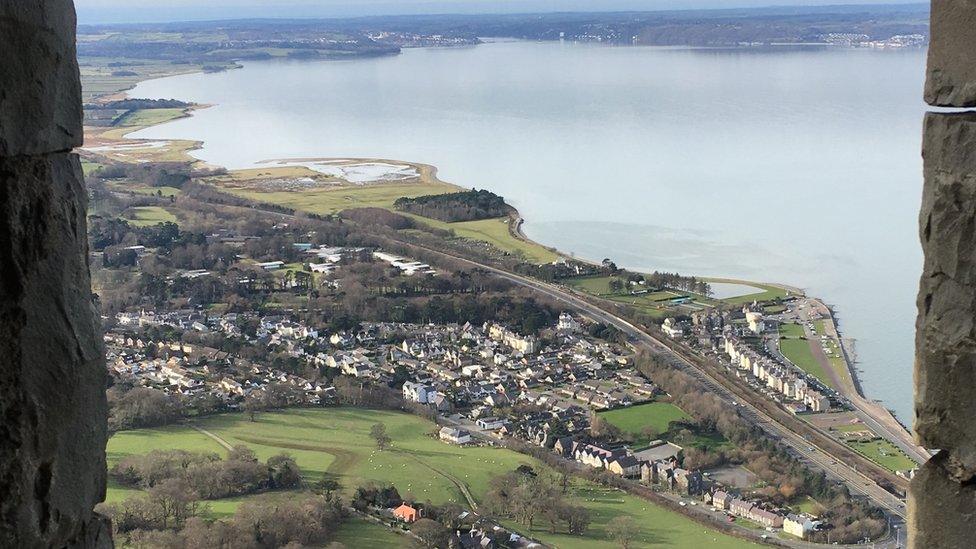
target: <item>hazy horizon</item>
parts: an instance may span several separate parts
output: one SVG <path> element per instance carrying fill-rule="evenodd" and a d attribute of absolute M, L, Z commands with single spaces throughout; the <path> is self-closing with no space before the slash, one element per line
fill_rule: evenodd
<path fill-rule="evenodd" d="M 285 3 L 270 2 L 266 0 L 213 0 L 202 6 L 196 0 L 170 0 L 162 7 L 154 0 L 75 0 L 79 24 L 153 23 L 261 18 L 340 18 L 391 15 L 484 14 L 568 12 L 654 11 L 715 9 L 847 6 L 895 6 L 924 4 L 915 0 L 858 0 L 854 1 L 834 0 L 736 0 L 732 1 L 712 0 L 610 0 L 598 2 L 591 0 L 509 0 L 504 2 L 485 0 L 361 0 L 357 2 L 346 0 L 289 0 Z"/>

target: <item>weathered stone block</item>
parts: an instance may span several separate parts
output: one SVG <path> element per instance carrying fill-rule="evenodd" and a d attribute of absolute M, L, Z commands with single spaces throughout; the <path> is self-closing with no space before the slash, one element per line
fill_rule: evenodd
<path fill-rule="evenodd" d="M 933 0 L 931 4 L 930 43 L 928 52 L 927 75 L 925 89 L 925 101 L 932 105 L 952 107 L 976 106 L 976 0 Z"/>
<path fill-rule="evenodd" d="M 925 259 L 920 285 L 916 339 L 916 358 L 915 431 L 919 442 L 926 447 L 949 450 L 957 464 L 971 475 L 976 474 L 976 415 L 976 402 L 969 389 L 976 384 L 976 271 L 976 164 L 976 113 L 944 114 L 928 113 L 926 117 L 923 153 L 925 178 L 920 219 L 920 233 Z"/>
<path fill-rule="evenodd" d="M 29 155 L 68 150 L 81 145 L 83 138 L 80 78 L 76 60 L 75 35 L 75 16 L 72 0 L 46 0 L 42 1 L 0 0 L 0 52 L 4 53 L 0 67 L 0 156 Z"/>
<path fill-rule="evenodd" d="M 969 482 L 960 482 L 953 478 L 952 473 L 947 466 L 948 456 L 945 452 L 941 452 L 920 468 L 910 486 L 908 501 L 909 548 L 917 549 L 971 547 L 974 543 L 973 526 L 976 515 L 976 484 Z"/>
<path fill-rule="evenodd" d="M 37 547 L 90 546 L 94 541 L 107 539 L 103 521 L 91 513 L 94 506 L 104 498 L 106 470 L 105 454 L 107 409 L 105 397 L 106 375 L 98 320 L 91 296 L 86 229 L 86 195 L 78 156 L 68 153 L 0 158 L 0 293 L 0 426 L 0 547 Z"/>

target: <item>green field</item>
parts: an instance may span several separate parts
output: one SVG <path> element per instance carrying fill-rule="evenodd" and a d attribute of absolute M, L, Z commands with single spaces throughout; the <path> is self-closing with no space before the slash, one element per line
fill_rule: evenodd
<path fill-rule="evenodd" d="M 814 356 L 810 347 L 811 342 L 805 339 L 781 339 L 779 343 L 782 354 L 791 362 L 806 372 L 812 375 L 825 384 L 832 387 L 834 385 L 820 363 Z"/>
<path fill-rule="evenodd" d="M 807 339 L 802 325 L 795 323 L 785 323 L 780 325 L 779 330 L 781 351 L 789 360 L 827 385 L 836 388 L 822 365 L 816 359 L 810 346 L 822 344 L 819 336 L 824 334 L 824 321 L 817 321 L 815 325 L 817 337 L 811 339 Z M 825 354 L 830 365 L 840 380 L 849 377 L 846 363 L 839 345 L 835 339 L 831 338 L 826 341 L 825 347 L 831 352 Z"/>
<path fill-rule="evenodd" d="M 164 208 L 156 206 L 147 206 L 143 207 L 137 207 L 131 208 L 131 214 L 127 219 L 132 225 L 139 226 L 148 226 L 168 222 L 177 223 L 178 221 L 175 215 Z"/>
<path fill-rule="evenodd" d="M 334 214 L 351 208 L 378 207 L 395 211 L 393 205 L 397 198 L 457 192 L 459 188 L 443 183 L 407 183 L 403 184 L 382 184 L 321 190 L 268 192 L 230 187 L 221 187 L 226 191 L 254 201 L 277 204 L 322 215 Z M 553 262 L 559 255 L 536 243 L 515 238 L 509 231 L 507 219 L 502 218 L 450 223 L 410 214 L 403 214 L 431 227 L 453 231 L 458 237 L 488 242 L 502 251 L 523 254 L 528 260 L 542 263 Z"/>
<path fill-rule="evenodd" d="M 779 334 L 781 338 L 790 338 L 797 339 L 805 337 L 805 333 L 803 327 L 796 323 L 784 323 L 779 326 Z"/>
<path fill-rule="evenodd" d="M 267 192 L 223 186 L 223 190 L 254 201 L 278 204 L 297 209 L 323 215 L 334 214 L 346 209 L 368 207 L 378 207 L 392 210 L 394 201 L 401 197 L 415 197 L 424 195 L 456 192 L 458 188 L 442 183 L 406 183 L 402 184 L 381 184 L 364 186 L 344 187 L 336 189 Z"/>
<path fill-rule="evenodd" d="M 631 294 L 627 291 L 619 293 L 614 293 L 610 290 L 609 283 L 612 277 L 608 276 L 598 276 L 596 277 L 581 277 L 562 280 L 562 282 L 580 291 L 619 303 L 628 305 L 647 315 L 657 319 L 662 319 L 673 314 L 678 306 L 669 302 L 669 299 L 686 296 L 691 296 L 697 304 L 712 305 L 718 302 L 687 292 L 677 292 L 665 290 L 636 295 Z"/>
<path fill-rule="evenodd" d="M 888 440 L 880 439 L 868 442 L 848 441 L 846 443 L 858 452 L 871 460 L 892 471 L 908 470 L 919 466 L 901 450 Z"/>
<path fill-rule="evenodd" d="M 185 109 L 181 108 L 162 108 L 160 109 L 144 109 L 131 111 L 122 116 L 114 125 L 122 127 L 146 127 L 164 123 L 173 120 L 184 117 L 185 115 Z"/>
<path fill-rule="evenodd" d="M 621 430 L 638 438 L 638 442 L 645 444 L 649 442 L 641 433 L 644 428 L 650 426 L 656 433 L 663 433 L 667 431 L 670 422 L 691 418 L 686 413 L 673 404 L 664 402 L 651 402 L 608 411 L 600 412 L 601 416 Z"/>
<path fill-rule="evenodd" d="M 412 538 L 399 534 L 384 526 L 367 520 L 358 516 L 354 516 L 343 524 L 337 536 L 336 541 L 350 548 L 363 549 L 389 549 L 395 547 L 405 547 L 410 545 Z"/>
<path fill-rule="evenodd" d="M 94 172 L 96 170 L 102 167 L 102 165 L 98 163 L 85 160 L 81 160 L 81 165 L 84 175 L 87 176 Z"/>
<path fill-rule="evenodd" d="M 798 503 L 792 506 L 798 511 L 802 513 L 806 513 L 814 516 L 818 516 L 823 508 L 824 507 L 814 499 L 808 496 L 807 496 Z"/>
<path fill-rule="evenodd" d="M 166 186 L 156 187 L 146 187 L 126 186 L 125 189 L 139 194 L 158 196 L 166 197 L 177 196 L 181 193 L 181 190 L 175 187 Z"/>
<path fill-rule="evenodd" d="M 558 259 L 559 255 L 551 250 L 534 242 L 520 239 L 513 236 L 509 231 L 509 218 L 498 218 L 449 223 L 413 215 L 405 214 L 423 223 L 433 227 L 452 231 L 459 237 L 468 239 L 485 241 L 506 252 L 514 254 L 522 254 L 526 259 L 539 263 L 550 263 Z"/>
<path fill-rule="evenodd" d="M 251 422 L 243 415 L 229 414 L 199 420 L 198 425 L 231 444 L 247 444 L 262 460 L 284 451 L 295 457 L 307 480 L 314 481 L 326 474 L 336 477 L 348 494 L 361 484 L 371 481 L 394 484 L 404 496 L 441 503 L 451 500 L 465 503 L 457 484 L 463 484 L 477 500 L 486 492 L 489 479 L 525 463 L 544 471 L 544 466 L 530 457 L 506 449 L 486 447 L 461 447 L 445 444 L 430 436 L 437 428 L 434 424 L 416 416 L 401 413 L 358 409 L 305 409 L 259 414 L 257 422 Z M 615 547 L 606 539 L 604 528 L 607 521 L 621 514 L 631 515 L 642 527 L 643 546 L 736 548 L 753 546 L 747 542 L 716 533 L 681 515 L 653 505 L 644 500 L 577 479 L 572 486 L 572 494 L 593 512 L 594 520 L 586 537 L 550 533 L 541 524 L 530 534 L 546 543 L 563 547 Z M 215 440 L 188 427 L 166 427 L 116 433 L 108 443 L 109 466 L 125 455 L 147 452 L 156 448 L 183 448 L 198 451 L 224 452 Z M 384 452 L 377 451 L 367 432 L 374 423 L 384 423 L 393 441 L 392 447 Z M 353 531 L 340 534 L 352 540 L 362 533 L 378 547 L 386 538 L 367 524 L 354 524 Z M 210 502 L 212 516 L 224 516 L 230 513 L 243 498 Z M 113 501 L 139 491 L 129 490 L 124 494 L 116 484 L 109 487 L 109 499 Z M 288 497 L 286 492 L 252 496 L 260 498 Z"/>

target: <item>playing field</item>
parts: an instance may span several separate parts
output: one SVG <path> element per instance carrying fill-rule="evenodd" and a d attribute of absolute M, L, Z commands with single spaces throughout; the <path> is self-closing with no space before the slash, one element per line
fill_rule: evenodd
<path fill-rule="evenodd" d="M 565 279 L 560 282 L 575 288 L 580 291 L 619 303 L 626 304 L 645 314 L 657 319 L 662 319 L 675 314 L 682 306 L 670 300 L 674 299 L 691 298 L 696 303 L 704 305 L 713 305 L 718 302 L 690 293 L 665 290 L 633 295 L 626 291 L 615 293 L 610 289 L 609 284 L 612 277 L 608 276 L 598 276 L 596 277 L 582 277 Z M 692 306 L 699 308 L 696 304 Z"/>
<path fill-rule="evenodd" d="M 847 444 L 863 455 L 882 466 L 894 472 L 901 470 L 908 470 L 916 467 L 919 465 L 908 457 L 904 452 L 889 441 L 882 439 L 866 442 L 848 441 Z"/>
<path fill-rule="evenodd" d="M 796 339 L 804 337 L 805 334 L 802 326 L 796 323 L 784 323 L 779 326 L 779 335 L 783 338 L 792 338 Z"/>
<path fill-rule="evenodd" d="M 603 412 L 599 413 L 605 419 L 625 432 L 639 437 L 644 427 L 652 427 L 656 433 L 661 433 L 667 431 L 670 422 L 685 419 L 691 419 L 688 415 L 675 405 L 665 402 L 652 402 Z"/>
<path fill-rule="evenodd" d="M 132 212 L 127 219 L 132 225 L 139 226 L 148 226 L 168 222 L 177 223 L 177 217 L 164 208 L 155 206 L 133 207 Z"/>
<path fill-rule="evenodd" d="M 782 354 L 791 362 L 806 372 L 812 375 L 825 384 L 829 386 L 834 386 L 820 362 L 816 360 L 810 347 L 810 341 L 803 339 L 781 339 L 779 343 Z"/>
<path fill-rule="evenodd" d="M 244 415 L 230 414 L 199 420 L 196 425 L 230 444 L 247 444 L 263 459 L 284 451 L 294 457 L 308 480 L 314 482 L 327 473 L 339 481 L 348 495 L 361 484 L 371 481 L 394 484 L 403 495 L 439 503 L 451 500 L 466 503 L 460 487 L 464 487 L 476 500 L 484 495 L 490 478 L 526 463 L 542 471 L 545 467 L 531 458 L 506 449 L 485 447 L 460 447 L 443 443 L 431 436 L 437 425 L 416 416 L 395 412 L 342 408 L 338 409 L 308 409 L 260 414 L 257 422 L 250 422 Z M 573 495 L 593 513 L 593 524 L 585 537 L 549 533 L 543 525 L 530 533 L 547 543 L 564 547 L 615 547 L 605 537 L 604 526 L 611 518 L 623 514 L 632 516 L 642 527 L 642 546 L 738 548 L 752 546 L 746 542 L 716 533 L 680 515 L 618 491 L 605 489 L 584 481 L 574 481 L 572 488 Z M 183 448 L 196 451 L 225 452 L 216 440 L 189 427 L 179 426 L 116 433 L 108 443 L 109 466 L 125 455 L 146 452 L 158 448 Z M 379 452 L 367 434 L 374 423 L 383 423 L 393 441 L 391 449 Z M 367 524 L 353 524 L 353 533 L 343 532 L 339 537 L 365 534 L 375 547 L 382 546 L 385 536 Z M 227 516 L 244 497 L 210 502 L 213 517 Z M 128 490 L 123 494 L 118 486 L 109 485 L 109 501 L 115 501 L 138 490 Z M 284 492 L 249 497 L 267 498 L 286 497 Z"/>

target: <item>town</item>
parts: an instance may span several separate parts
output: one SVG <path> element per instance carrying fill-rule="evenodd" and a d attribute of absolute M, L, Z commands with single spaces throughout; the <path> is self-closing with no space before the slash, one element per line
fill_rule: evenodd
<path fill-rule="evenodd" d="M 280 315 L 259 317 L 243 314 L 208 315 L 195 311 L 118 313 L 116 328 L 105 335 L 109 370 L 118 382 L 152 388 L 191 402 L 214 400 L 222 410 L 247 410 L 250 402 L 267 401 L 271 394 L 281 401 L 274 406 L 328 406 L 336 403 L 336 384 L 310 380 L 290 372 L 306 368 L 335 370 L 340 376 L 378 385 L 399 385 L 404 401 L 426 407 L 441 419 L 440 440 L 450 444 L 482 444 L 512 438 L 547 449 L 558 456 L 671 494 L 683 505 L 709 505 L 718 512 L 805 539 L 821 525 L 815 516 L 800 514 L 754 497 L 746 499 L 702 471 L 681 467 L 682 446 L 659 438 L 638 446 L 600 442 L 589 434 L 597 412 L 634 406 L 669 396 L 634 369 L 632 353 L 625 347 L 585 335 L 584 322 L 564 311 L 556 323 L 536 336 L 519 334 L 495 322 L 482 325 L 365 323 L 355 329 L 330 333 Z M 299 362 L 287 371 L 208 348 L 166 339 L 152 340 L 141 334 L 163 328 L 201 333 L 219 333 L 251 345 L 274 349 Z M 734 349 L 734 337 L 725 329 L 727 345 Z"/>

